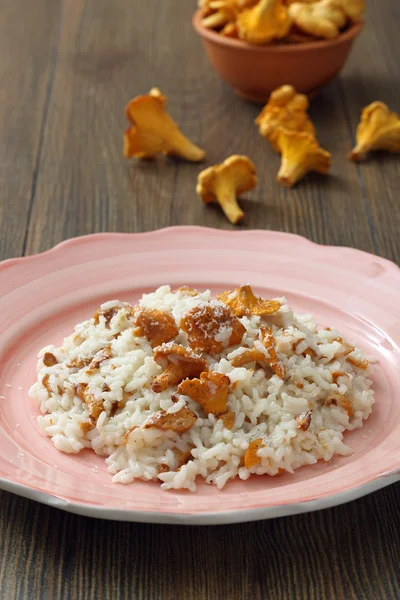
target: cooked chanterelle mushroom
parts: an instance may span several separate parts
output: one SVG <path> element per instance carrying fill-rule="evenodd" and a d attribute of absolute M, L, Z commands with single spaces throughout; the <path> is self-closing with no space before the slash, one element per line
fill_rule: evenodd
<path fill-rule="evenodd" d="M 222 164 L 218 164 L 210 167 L 202 171 L 199 175 L 196 190 L 197 193 L 205 203 L 211 203 L 217 201 L 232 224 L 238 223 L 245 215 L 238 205 L 236 196 L 251 189 L 257 184 L 257 179 L 255 165 L 248 157 L 239 155 L 233 155 L 225 160 Z"/>
<path fill-rule="evenodd" d="M 221 415 L 227 412 L 227 403 L 228 389 L 230 384 L 230 380 L 227 376 L 220 373 L 211 371 L 200 374 L 200 379 L 185 379 L 178 387 L 178 393 L 183 394 L 190 397 L 201 405 L 204 411 L 207 415 L 211 413 L 215 415 Z"/>
<path fill-rule="evenodd" d="M 168 343 L 155 348 L 154 353 L 154 360 L 164 369 L 163 373 L 155 378 L 151 386 L 153 391 L 159 393 L 171 386 L 178 384 L 186 378 L 194 378 L 199 376 L 203 371 L 207 371 L 207 362 L 195 353 L 184 347 L 174 343 Z"/>
<path fill-rule="evenodd" d="M 246 468 L 250 469 L 260 464 L 262 459 L 258 455 L 259 450 L 265 447 L 265 445 L 262 439 L 258 438 L 250 442 L 249 446 L 244 456 L 244 463 Z"/>
<path fill-rule="evenodd" d="M 154 428 L 166 431 L 173 431 L 177 433 L 182 434 L 189 430 L 193 426 L 197 419 L 197 415 L 185 406 L 176 413 L 169 414 L 162 410 L 153 414 L 147 421 L 144 426 L 144 429 Z"/>
<path fill-rule="evenodd" d="M 179 331 L 172 316 L 164 311 L 142 307 L 137 309 L 133 320 L 134 326 L 133 332 L 135 336 L 141 337 L 145 337 L 149 342 L 153 348 L 162 344 L 170 341 L 178 335 Z"/>
<path fill-rule="evenodd" d="M 132 126 L 124 132 L 124 157 L 129 158 L 134 156 L 140 158 L 151 158 L 160 153 L 168 155 L 178 156 L 189 161 L 198 162 L 204 158 L 205 152 L 183 135 L 175 121 L 168 114 L 165 109 L 167 98 L 157 88 L 153 88 L 148 95 L 137 96 L 128 103 L 125 110 L 126 116 Z"/>
<path fill-rule="evenodd" d="M 75 386 L 75 392 L 78 398 L 79 398 L 86 404 L 88 411 L 89 415 L 88 419 L 84 420 L 81 425 L 81 428 L 86 431 L 87 431 L 95 427 L 98 419 L 100 415 L 104 410 L 103 405 L 103 400 L 95 398 L 94 394 L 90 391 L 88 383 L 81 383 Z"/>
<path fill-rule="evenodd" d="M 234 315 L 238 317 L 249 316 L 255 315 L 260 316 L 270 315 L 275 313 L 280 309 L 281 305 L 279 301 L 257 298 L 254 294 L 250 285 L 246 285 L 235 289 L 233 292 L 227 291 L 217 296 L 218 300 L 229 307 Z"/>
<path fill-rule="evenodd" d="M 196 306 L 184 314 L 180 323 L 180 327 L 187 335 L 188 341 L 191 348 L 194 352 L 203 352 L 211 355 L 221 353 L 226 347 L 240 343 L 245 332 L 245 328 L 241 322 L 232 313 L 228 307 L 221 303 L 214 302 L 209 304 L 201 305 Z"/>

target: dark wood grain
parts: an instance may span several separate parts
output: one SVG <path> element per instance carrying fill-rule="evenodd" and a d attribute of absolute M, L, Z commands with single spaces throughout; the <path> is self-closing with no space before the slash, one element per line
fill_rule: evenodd
<path fill-rule="evenodd" d="M 58 0 L 40 0 L 30 3 L 23 0 L 15 0 L 0 4 L 0 259 L 21 255 L 25 250 L 27 227 L 30 217 L 31 208 L 36 189 L 36 183 L 43 144 L 44 125 L 50 100 L 52 83 L 57 56 L 57 47 L 60 24 L 60 8 Z"/>
<path fill-rule="evenodd" d="M 247 218 L 242 227 L 293 231 L 318 242 L 353 246 L 400 262 L 400 205 L 398 198 L 400 163 L 398 157 L 378 156 L 359 167 L 348 161 L 361 108 L 377 98 L 399 111 L 400 48 L 397 40 L 400 6 L 397 0 L 369 0 L 368 24 L 343 74 L 312 101 L 311 113 L 322 145 L 333 152 L 333 167 L 330 177 L 311 176 L 291 192 L 274 184 L 279 160 L 252 125 L 259 108 L 236 98 L 212 71 L 189 22 L 196 1 L 178 0 L 15 0 L 0 5 L 0 257 L 5 258 L 41 251 L 68 237 L 99 231 L 143 231 L 175 224 L 199 224 L 231 229 L 217 207 L 205 207 L 195 196 L 195 180 L 201 166 L 161 159 L 151 163 L 126 162 L 122 157 L 122 132 L 125 127 L 124 106 L 129 98 L 156 85 L 169 96 L 168 108 L 190 138 L 207 149 L 207 165 L 236 152 L 251 155 L 258 168 L 259 184 L 242 202 Z M 398 559 L 400 552 L 400 485 L 395 485 L 357 501 L 322 512 L 269 521 L 223 527 L 195 528 L 107 522 L 71 515 L 0 491 L 0 597 L 7 599 L 56 599 L 86 600 L 131 598 L 143 600 L 248 600 L 388 600 L 400 598 Z"/>

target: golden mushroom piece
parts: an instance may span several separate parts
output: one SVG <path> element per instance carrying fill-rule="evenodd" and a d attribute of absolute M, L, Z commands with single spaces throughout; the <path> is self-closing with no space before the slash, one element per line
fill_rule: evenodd
<path fill-rule="evenodd" d="M 221 206 L 226 216 L 232 224 L 237 224 L 245 215 L 238 205 L 236 196 L 253 188 L 257 184 L 257 179 L 255 165 L 247 156 L 233 155 L 220 164 L 212 166 L 202 171 L 199 175 L 196 190 L 197 193 L 205 203 L 209 203 L 217 201 Z"/>
<path fill-rule="evenodd" d="M 220 32 L 221 35 L 227 37 L 237 39 L 238 37 L 238 29 L 236 23 L 228 23 Z"/>
<path fill-rule="evenodd" d="M 207 362 L 189 349 L 183 347 L 177 344 L 171 342 L 155 348 L 153 359 L 164 369 L 163 373 L 155 378 L 151 387 L 154 392 L 159 393 L 174 385 L 178 384 L 186 378 L 192 378 L 200 376 L 201 373 L 207 370 Z"/>
<path fill-rule="evenodd" d="M 393 153 L 400 152 L 400 119 L 399 115 L 393 112 L 382 102 L 374 102 L 363 109 L 360 124 L 358 125 L 356 137 L 357 139 L 357 144 L 348 157 L 352 160 L 356 161 L 364 159 L 369 151 L 374 150 L 386 150 Z"/>
<path fill-rule="evenodd" d="M 275 339 L 271 329 L 261 326 L 259 336 L 262 343 L 267 350 L 269 355 L 270 361 L 271 366 L 275 372 L 281 379 L 285 379 L 285 369 L 281 361 L 279 360 L 276 349 Z"/>
<path fill-rule="evenodd" d="M 321 174 L 326 174 L 329 170 L 331 163 L 331 154 L 320 147 L 313 135 L 307 132 L 290 131 L 281 129 L 277 141 L 282 157 L 281 166 L 277 178 L 277 182 L 288 187 L 292 187 L 309 172 L 317 172 Z"/>
<path fill-rule="evenodd" d="M 266 299 L 266 300 L 256 297 L 250 285 L 246 285 L 235 289 L 233 292 L 227 291 L 217 295 L 218 300 L 228 306 L 236 317 L 251 316 L 253 315 L 260 316 L 270 315 L 275 313 L 280 309 L 281 305 L 279 301 Z"/>
<path fill-rule="evenodd" d="M 161 410 L 153 414 L 146 422 L 143 427 L 145 429 L 154 428 L 166 431 L 174 431 L 175 433 L 182 434 L 188 431 L 195 423 L 197 419 L 197 415 L 192 411 L 184 406 L 177 413 L 169 414 L 165 410 Z"/>
<path fill-rule="evenodd" d="M 268 103 L 264 108 L 264 110 L 273 107 L 285 108 L 291 111 L 306 111 L 310 105 L 306 95 L 297 93 L 293 85 L 286 84 L 279 87 L 272 92 L 271 93 Z M 262 117 L 263 111 L 259 117 L 260 118 Z"/>
<path fill-rule="evenodd" d="M 305 4 L 301 2 L 295 2 L 288 7 L 288 11 L 290 16 L 297 28 L 306 33 L 319 38 L 331 39 L 336 37 L 340 34 L 340 29 L 346 25 L 347 19 L 345 12 L 339 5 L 335 4 L 335 0 L 321 0 L 317 3 Z"/>
<path fill-rule="evenodd" d="M 303 94 L 298 94 L 293 86 L 289 85 L 285 85 L 278 88 L 272 92 L 268 102 L 254 122 L 258 125 L 260 134 L 270 142 L 274 150 L 279 153 L 280 151 L 277 141 L 280 128 L 284 128 L 293 131 L 307 131 L 315 136 L 315 129 L 306 111 L 309 106 L 308 98 Z"/>
<path fill-rule="evenodd" d="M 189 161 L 198 162 L 204 158 L 205 152 L 183 135 L 178 126 L 165 110 L 165 106 L 167 99 L 157 88 L 153 88 L 149 94 L 135 97 L 127 104 L 125 111 L 127 118 L 132 126 L 124 132 L 124 157 L 151 158 L 159 154 L 178 156 Z"/>
<path fill-rule="evenodd" d="M 266 353 L 254 347 L 250 348 L 252 349 L 247 349 L 242 352 L 231 359 L 232 366 L 237 367 L 242 367 L 249 364 L 253 362 L 258 364 L 265 369 L 269 369 L 271 365 Z"/>
<path fill-rule="evenodd" d="M 80 427 L 87 431 L 95 427 L 98 419 L 104 408 L 102 399 L 96 399 L 93 393 L 90 391 L 88 383 L 80 383 L 75 386 L 75 395 L 85 403 L 88 410 L 88 419 L 82 422 L 84 425 Z"/>
<path fill-rule="evenodd" d="M 258 455 L 258 450 L 265 447 L 265 445 L 262 439 L 258 438 L 259 439 L 254 440 L 250 443 L 248 448 L 244 456 L 244 462 L 246 469 L 250 469 L 257 465 L 261 463 L 262 459 Z"/>
<path fill-rule="evenodd" d="M 291 25 L 291 20 L 289 16 L 287 8 L 283 5 L 282 0 L 261 0 L 253 7 L 240 13 L 237 22 L 240 38 L 250 43 L 257 44 L 265 44 L 275 39 L 279 39 L 285 37 L 289 32 Z"/>
<path fill-rule="evenodd" d="M 172 340 L 178 335 L 179 331 L 173 318 L 169 313 L 156 309 L 140 307 L 136 312 L 134 317 L 133 324 L 134 325 L 133 332 L 134 336 L 146 338 L 153 348 L 159 346 Z"/>
<path fill-rule="evenodd" d="M 223 27 L 230 23 L 235 22 L 236 19 L 239 12 L 238 6 L 235 0 L 211 0 L 206 2 L 203 8 L 203 17 L 200 23 L 205 27 L 211 29 Z"/>
<path fill-rule="evenodd" d="M 178 393 L 188 396 L 198 403 L 203 409 L 206 414 L 223 415 L 227 410 L 227 399 L 230 380 L 227 376 L 213 371 L 201 373 L 200 379 L 185 379 L 178 387 Z"/>
<path fill-rule="evenodd" d="M 221 303 L 214 303 L 203 306 L 196 306 L 185 313 L 182 318 L 180 323 L 180 327 L 187 335 L 188 341 L 191 348 L 194 352 L 205 353 L 212 355 L 221 353 L 228 346 L 235 345 L 241 342 L 246 329 L 241 322 L 232 313 L 228 307 Z"/>
<path fill-rule="evenodd" d="M 321 0 L 283 0 L 283 4 L 288 5 L 290 5 L 296 2 L 300 2 L 305 4 L 309 4 L 314 3 L 319 1 Z"/>
<path fill-rule="evenodd" d="M 242 10 L 253 7 L 254 6 L 258 3 L 258 0 L 236 0 L 236 2 L 239 8 L 239 10 Z"/>
<path fill-rule="evenodd" d="M 356 22 L 361 21 L 363 17 L 365 12 L 366 4 L 366 0 L 330 0 L 331 3 L 339 8 L 341 8 L 347 17 L 351 22 Z"/>

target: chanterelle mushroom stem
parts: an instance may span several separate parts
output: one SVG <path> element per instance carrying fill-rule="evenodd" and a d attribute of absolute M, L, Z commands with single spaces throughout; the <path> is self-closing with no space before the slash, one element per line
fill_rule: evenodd
<path fill-rule="evenodd" d="M 244 213 L 237 203 L 235 188 L 233 184 L 229 185 L 227 181 L 223 181 L 216 185 L 215 191 L 218 201 L 225 214 L 231 223 L 236 224 L 244 218 Z"/>
<path fill-rule="evenodd" d="M 247 156 L 233 155 L 220 164 L 212 166 L 199 173 L 196 191 L 205 203 L 209 203 L 217 201 L 232 224 L 236 224 L 243 218 L 244 214 L 238 205 L 236 196 L 244 192 L 253 188 L 257 182 L 256 171 L 253 163 Z"/>

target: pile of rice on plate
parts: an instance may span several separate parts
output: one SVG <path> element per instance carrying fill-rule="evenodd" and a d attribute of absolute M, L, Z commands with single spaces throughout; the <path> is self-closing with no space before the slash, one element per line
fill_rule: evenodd
<path fill-rule="evenodd" d="M 195 492 L 197 476 L 221 489 L 228 480 L 237 477 L 246 480 L 253 474 L 272 476 L 323 460 L 328 462 L 335 454 L 350 455 L 353 451 L 343 442 L 343 431 L 362 427 L 372 410 L 374 395 L 369 378 L 371 367 L 360 351 L 347 342 L 338 331 L 329 328 L 319 329 L 311 315 L 296 315 L 288 306 L 285 297 L 267 301 L 256 297 L 248 285 L 211 299 L 210 290 L 201 293 L 186 287 L 171 292 L 170 286 L 162 286 L 153 293 L 144 295 L 135 308 L 124 302 L 112 301 L 103 304 L 92 318 L 78 325 L 60 347 L 49 345 L 39 353 L 37 382 L 30 388 L 30 395 L 40 406 L 39 426 L 61 452 L 76 453 L 87 447 L 105 457 L 113 482 L 129 484 L 136 479 L 161 481 L 163 490 L 185 488 Z"/>

